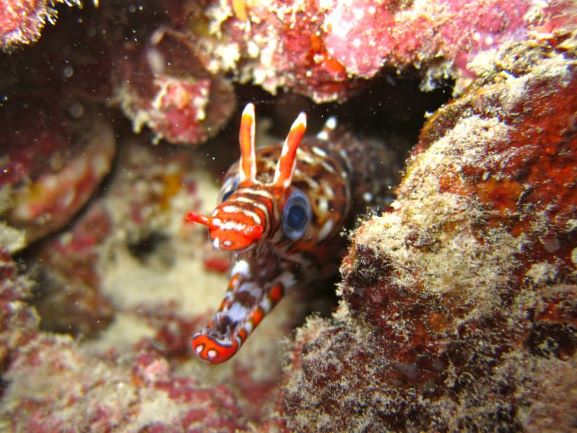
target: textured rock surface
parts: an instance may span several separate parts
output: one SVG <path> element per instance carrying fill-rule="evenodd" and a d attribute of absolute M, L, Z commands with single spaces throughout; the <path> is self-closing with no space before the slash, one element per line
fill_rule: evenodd
<path fill-rule="evenodd" d="M 11 50 L 20 45 L 28 44 L 36 41 L 40 36 L 43 28 L 47 22 L 52 23 L 56 22 L 57 13 L 53 6 L 59 3 L 65 3 L 72 6 L 81 4 L 76 0 L 0 0 L 0 49 L 6 51 Z"/>
<path fill-rule="evenodd" d="M 30 294 L 32 287 L 32 282 L 18 274 L 16 264 L 6 251 L 0 249 L 0 369 L 3 371 L 11 361 L 12 352 L 35 336 L 38 323 L 38 317 L 32 308 L 27 305 L 26 301 Z"/>
<path fill-rule="evenodd" d="M 155 132 L 155 141 L 164 139 L 172 143 L 187 144 L 200 144 L 216 134 L 229 119 L 235 107 L 235 97 L 231 83 L 223 78 L 214 76 L 207 71 L 197 58 L 193 44 L 180 34 L 159 29 L 150 37 L 150 41 L 143 46 L 135 44 L 118 55 L 122 73 L 113 78 L 116 88 L 116 98 L 125 114 L 132 120 L 135 132 L 140 132 L 145 124 Z"/>
<path fill-rule="evenodd" d="M 318 432 L 415 431 L 574 431 L 577 396 L 569 389 L 576 379 L 577 317 L 577 284 L 575 255 L 577 195 L 577 41 L 574 34 L 535 43 L 516 44 L 507 50 L 462 97 L 441 108 L 426 124 L 392 210 L 368 220 L 355 232 L 351 249 L 342 266 L 344 280 L 341 290 L 344 302 L 334 321 L 313 320 L 299 332 L 289 369 L 289 376 L 281 401 L 289 430 Z"/>
<path fill-rule="evenodd" d="M 102 114 L 90 106 L 80 106 L 80 114 L 75 118 L 66 117 L 65 108 L 44 98 L 24 98 L 2 111 L 2 122 L 10 126 L 0 138 L 0 146 L 4 152 L 0 165 L 0 188 L 8 195 L 7 204 L 2 211 L 10 224 L 24 230 L 28 244 L 65 226 L 87 202 L 110 170 L 116 149 L 115 137 L 109 122 L 102 119 Z"/>
<path fill-rule="evenodd" d="M 80 350 L 68 338 L 41 336 L 30 342 L 18 353 L 4 377 L 12 383 L 4 395 L 6 402 L 0 410 L 4 431 L 31 432 L 119 431 L 128 432 L 166 432 L 193 431 L 197 429 L 232 432 L 242 426 L 242 419 L 233 395 L 224 387 L 213 389 L 201 386 L 193 379 L 173 376 L 167 361 L 148 353 L 139 354 L 133 359 L 126 359 L 113 362 L 88 356 Z"/>
<path fill-rule="evenodd" d="M 448 0 L 420 1 L 401 1 L 335 0 L 282 2 L 204 0 L 188 2 L 187 7 L 172 16 L 175 27 L 185 25 L 191 39 L 195 41 L 208 69 L 214 72 L 232 71 L 241 82 L 252 82 L 271 92 L 289 88 L 309 96 L 316 102 L 344 100 L 365 84 L 362 80 L 375 77 L 383 68 L 401 71 L 415 67 L 423 71 L 423 88 L 430 89 L 449 77 L 457 80 L 457 89 L 463 89 L 474 75 L 469 62 L 481 61 L 507 43 L 527 39 L 532 32 L 552 31 L 564 27 L 573 28 L 577 23 L 576 7 L 568 1 L 560 1 L 553 4 L 523 1 L 475 0 L 465 2 Z"/>

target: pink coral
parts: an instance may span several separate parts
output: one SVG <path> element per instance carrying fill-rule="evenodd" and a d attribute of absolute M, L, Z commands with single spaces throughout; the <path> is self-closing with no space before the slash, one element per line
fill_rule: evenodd
<path fill-rule="evenodd" d="M 217 133 L 232 114 L 235 104 L 230 82 L 207 72 L 197 60 L 193 47 L 180 35 L 159 30 L 151 36 L 152 41 L 142 49 L 122 53 L 122 74 L 115 78 L 117 96 L 124 111 L 133 121 L 134 128 L 138 133 L 143 125 L 147 125 L 155 132 L 156 140 L 163 139 L 173 143 L 190 144 L 200 144 Z"/>
<path fill-rule="evenodd" d="M 508 43 L 527 39 L 532 32 L 552 31 L 577 23 L 574 5 L 569 2 L 558 2 L 553 6 L 534 4 L 519 0 L 508 2 L 500 0 L 459 2 L 450 0 L 438 0 L 430 2 L 370 1 L 343 1 L 328 0 L 319 2 L 292 2 L 277 1 L 268 8 L 258 2 L 233 2 L 234 8 L 226 2 L 209 1 L 192 3 L 187 11 L 194 20 L 212 19 L 212 26 L 193 28 L 190 37 L 194 40 L 209 69 L 216 72 L 237 68 L 237 76 L 243 81 L 251 81 L 272 92 L 288 87 L 311 97 L 317 102 L 347 99 L 362 83 L 361 79 L 373 78 L 385 67 L 401 71 L 412 67 L 424 70 L 424 88 L 433 88 L 436 80 L 452 77 L 460 81 L 456 88 L 463 88 L 474 74 L 469 64 L 480 54 L 487 54 Z"/>
<path fill-rule="evenodd" d="M 0 411 L 13 431 L 55 432 L 73 432 L 86 429 L 100 432 L 121 431 L 148 432 L 207 431 L 211 429 L 231 433 L 244 425 L 232 393 L 223 386 L 213 389 L 200 386 L 194 379 L 175 376 L 166 362 L 151 353 L 142 353 L 123 365 L 87 356 L 67 338 L 43 336 L 31 341 L 18 352 L 5 376 L 12 383 L 3 397 L 7 402 Z"/>
<path fill-rule="evenodd" d="M 24 44 L 35 42 L 40 36 L 43 28 L 46 22 L 54 22 L 58 13 L 52 6 L 57 3 L 66 3 L 72 5 L 78 5 L 79 1 L 73 0 L 0 0 L 0 49 L 5 50 L 9 50 L 20 44 Z"/>

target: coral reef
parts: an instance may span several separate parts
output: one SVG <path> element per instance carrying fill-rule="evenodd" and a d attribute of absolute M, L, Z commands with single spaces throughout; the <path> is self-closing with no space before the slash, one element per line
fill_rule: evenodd
<path fill-rule="evenodd" d="M 152 129 L 155 141 L 162 139 L 175 143 L 191 145 L 202 143 L 219 132 L 229 119 L 235 107 L 235 99 L 231 82 L 222 76 L 211 74 L 199 60 L 191 40 L 171 29 L 158 17 L 164 15 L 164 7 L 153 2 L 145 7 L 128 7 L 122 2 L 108 2 L 97 7 L 87 7 L 90 11 L 80 22 L 69 12 L 57 24 L 63 28 L 48 33 L 39 43 L 28 51 L 6 57 L 6 67 L 1 71 L 3 80 L 0 91 L 6 92 L 5 101 L 10 110 L 20 110 L 25 103 L 18 103 L 22 97 L 29 98 L 31 94 L 46 101 L 61 98 L 72 105 L 98 102 L 120 108 L 132 120 L 134 130 L 140 132 L 145 125 Z M 118 21 L 131 30 L 128 38 Z M 37 92 L 29 92 L 33 88 L 38 88 Z"/>
<path fill-rule="evenodd" d="M 42 318 L 42 329 L 85 337 L 93 334 L 109 325 L 114 315 L 114 306 L 100 291 L 102 284 L 98 266 L 103 250 L 103 245 L 110 236 L 113 228 L 110 216 L 102 204 L 97 202 L 78 218 L 73 227 L 54 238 L 43 242 L 31 258 L 34 264 L 31 271 L 31 275 L 37 283 L 33 303 Z"/>
<path fill-rule="evenodd" d="M 317 2 L 214 1 L 190 1 L 184 19 L 179 11 L 173 18 L 174 23 L 190 29 L 190 34 L 211 72 L 234 71 L 241 82 L 251 81 L 271 92 L 288 88 L 311 97 L 316 103 L 345 99 L 385 67 L 401 71 L 411 67 L 423 70 L 423 87 L 429 89 L 435 86 L 437 81 L 449 78 L 457 79 L 456 90 L 464 88 L 474 74 L 469 65 L 513 40 L 526 40 L 532 32 L 552 31 L 577 25 L 576 9 L 569 1 L 534 3 L 518 0 L 505 2 L 501 0 L 461 1 L 439 0 L 425 2 L 328 0 Z"/>
<path fill-rule="evenodd" d="M 86 203 L 110 169 L 115 152 L 115 138 L 109 123 L 103 119 L 100 113 L 88 106 L 79 106 L 78 118 L 69 119 L 63 110 L 49 110 L 51 104 L 45 100 L 23 98 L 17 103 L 2 111 L 2 121 L 12 126 L 0 137 L 0 145 L 5 153 L 0 163 L 0 187 L 9 191 L 10 203 L 3 212 L 7 213 L 7 221 L 12 225 L 25 231 L 28 244 L 65 226 L 70 220 Z M 35 128 L 27 127 L 31 122 Z"/>
<path fill-rule="evenodd" d="M 85 2 L 80 9 L 74 1 L 0 0 L 0 263 L 0 432 L 169 432 L 240 431 L 253 432 L 575 432 L 577 350 L 577 8 L 574 1 L 527 2 L 518 0 L 344 1 L 173 0 Z M 288 293 L 230 363 L 211 368 L 190 359 L 190 336 L 213 314 L 226 285 L 227 256 L 213 252 L 202 228 L 183 225 L 186 211 L 208 212 L 217 200 L 217 180 L 238 156 L 237 108 L 249 99 L 263 116 L 256 131 L 258 143 L 272 142 L 303 109 L 308 112 L 312 134 L 333 114 L 358 138 L 390 143 L 402 160 L 413 147 L 395 201 L 385 209 L 377 208 L 351 228 L 349 252 L 341 266 L 338 310 L 332 281 L 304 293 Z M 428 107 L 420 91 L 444 85 Z M 57 24 L 41 30 L 45 20 L 53 21 L 58 10 Z"/>
<path fill-rule="evenodd" d="M 81 4 L 78 0 L 0 0 L 0 50 L 10 50 L 19 45 L 35 42 L 40 36 L 43 28 L 46 22 L 54 23 L 57 16 L 57 12 L 53 6 L 58 3 L 64 3 L 70 6 Z"/>
<path fill-rule="evenodd" d="M 353 236 L 351 250 L 343 263 L 342 305 L 334 320 L 312 320 L 299 332 L 292 355 L 288 379 L 280 402 L 289 431 L 333 432 L 374 431 L 574 431 L 576 399 L 568 389 L 577 379 L 577 285 L 575 256 L 577 189 L 577 39 L 575 33 L 529 43 L 512 44 L 460 98 L 438 110 L 423 128 L 420 140 L 391 210 L 364 222 Z M 543 398 L 563 395 L 561 406 L 557 398 Z"/>
<path fill-rule="evenodd" d="M 217 133 L 229 118 L 235 108 L 235 99 L 231 83 L 223 78 L 211 75 L 196 58 L 194 47 L 180 34 L 159 29 L 150 37 L 150 43 L 124 51 L 120 61 L 122 73 L 114 79 L 116 83 L 116 97 L 126 115 L 132 119 L 135 132 L 140 132 L 143 125 L 149 126 L 156 134 L 155 140 L 164 139 L 172 143 L 191 144 L 202 143 Z"/>
<path fill-rule="evenodd" d="M 16 264 L 8 252 L 1 248 L 0 255 L 0 369 L 4 370 L 8 365 L 12 352 L 32 339 L 35 335 L 38 322 L 38 317 L 32 308 L 27 305 L 25 301 L 30 295 L 32 284 L 30 280 L 18 274 Z"/>
<path fill-rule="evenodd" d="M 28 343 L 13 361 L 4 378 L 12 383 L 4 397 L 7 402 L 1 410 L 4 429 L 9 431 L 44 432 L 104 431 L 155 432 L 208 431 L 234 432 L 243 425 L 239 409 L 231 392 L 224 387 L 209 388 L 201 386 L 193 379 L 174 376 L 166 360 L 150 353 L 142 353 L 133 358 L 115 362 L 88 356 L 77 348 L 67 337 L 39 336 Z"/>

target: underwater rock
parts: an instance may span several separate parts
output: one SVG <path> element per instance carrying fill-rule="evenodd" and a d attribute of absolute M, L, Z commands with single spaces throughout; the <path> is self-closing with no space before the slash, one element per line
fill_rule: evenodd
<path fill-rule="evenodd" d="M 342 305 L 333 320 L 312 319 L 297 335 L 286 382 L 279 404 L 289 431 L 315 432 L 446 431 L 512 431 L 574 432 L 576 398 L 570 387 L 577 379 L 577 280 L 576 276 L 577 204 L 577 33 L 572 33 L 512 45 L 500 53 L 461 97 L 438 110 L 426 124 L 391 209 L 364 222 L 352 237 L 353 244 L 343 263 Z"/>
<path fill-rule="evenodd" d="M 243 426 L 243 420 L 233 395 L 225 386 L 210 387 L 202 386 L 192 378 L 175 376 L 166 360 L 152 353 L 142 352 L 127 359 L 113 361 L 89 356 L 80 349 L 67 337 L 42 335 L 23 346 L 13 360 L 4 378 L 11 383 L 3 395 L 3 404 L 0 408 L 1 427 L 3 431 L 49 433 L 57 431 L 64 432 L 86 431 L 101 432 L 161 432 L 208 431 L 233 432 Z"/>
<path fill-rule="evenodd" d="M 148 43 L 124 51 L 120 57 L 121 72 L 116 78 L 116 97 L 123 112 L 132 120 L 134 132 L 140 132 L 144 125 L 150 127 L 155 135 L 155 140 L 164 139 L 172 143 L 196 145 L 202 143 L 214 135 L 226 124 L 235 108 L 235 97 L 231 83 L 221 77 L 210 74 L 197 59 L 193 45 L 179 34 L 160 29 L 151 35 Z"/>
<path fill-rule="evenodd" d="M 101 293 L 102 278 L 98 266 L 105 242 L 111 234 L 112 226 L 110 218 L 101 201 L 96 201 L 69 229 L 64 231 L 56 237 L 42 243 L 29 261 L 32 263 L 30 277 L 37 282 L 32 302 L 42 319 L 42 329 L 76 336 L 89 337 L 108 326 L 114 315 L 114 308 L 110 301 Z"/>
<path fill-rule="evenodd" d="M 42 318 L 42 329 L 85 337 L 93 337 L 96 332 L 105 329 L 110 323 L 120 306 L 113 303 L 103 291 L 106 263 L 112 263 L 119 254 L 125 253 L 141 264 L 158 270 L 170 266 L 174 254 L 171 241 L 178 229 L 176 222 L 181 223 L 181 214 L 176 213 L 179 207 L 171 202 L 175 199 L 198 205 L 195 182 L 188 173 L 194 171 L 190 154 L 145 146 L 123 142 L 119 162 L 124 169 L 114 173 L 107 182 L 106 191 L 90 203 L 85 211 L 67 228 L 51 238 L 39 244 L 34 252 L 29 255 L 30 277 L 38 283 L 34 292 L 33 304 Z"/>
<path fill-rule="evenodd" d="M 16 264 L 8 252 L 0 246 L 0 372 L 4 371 L 7 367 L 13 352 L 37 335 L 38 317 L 33 309 L 27 305 L 26 300 L 30 297 L 33 285 L 31 280 L 19 275 Z M 0 392 L 5 384 L 0 383 Z M 0 430 L 2 425 L 0 421 Z"/>
<path fill-rule="evenodd" d="M 316 103 L 345 100 L 384 68 L 402 71 L 411 68 L 422 69 L 423 88 L 431 90 L 440 81 L 452 78 L 457 80 L 456 89 L 463 89 L 474 75 L 469 64 L 494 52 L 510 42 L 526 40 L 530 34 L 537 32 L 548 33 L 577 25 L 577 9 L 571 1 L 534 3 L 518 0 L 466 1 L 438 0 L 425 2 L 373 1 L 351 1 L 293 2 L 277 1 L 270 4 L 242 0 L 232 1 L 190 1 L 179 12 L 172 15 L 173 25 L 189 35 L 208 70 L 214 73 L 232 72 L 238 81 L 255 83 L 271 93 L 290 89 L 311 97 Z"/>
<path fill-rule="evenodd" d="M 49 110 L 51 104 L 44 100 L 23 99 L 2 111 L 2 122 L 11 125 L 0 137 L 0 145 L 4 152 L 0 165 L 0 187 L 8 192 L 10 205 L 2 210 L 11 226 L 24 230 L 28 244 L 65 226 L 71 219 L 87 202 L 111 167 L 115 151 L 115 138 L 109 123 L 96 111 L 85 105 L 74 105 L 78 110 L 76 119 L 66 116 L 64 109 Z"/>
<path fill-rule="evenodd" d="M 165 18 L 166 11 L 162 2 L 154 2 L 138 7 L 115 1 L 93 6 L 88 4 L 84 14 L 64 14 L 57 31 L 49 32 L 36 46 L 3 58 L 1 91 L 7 93 L 6 100 L 17 101 L 26 93 L 25 89 L 38 88 L 34 95 L 43 95 L 47 100 L 80 97 L 85 100 L 121 108 L 125 115 L 131 119 L 135 131 L 140 132 L 146 125 L 152 130 L 156 141 L 164 139 L 172 143 L 199 144 L 218 133 L 229 119 L 235 107 L 235 97 L 231 83 L 222 76 L 210 74 L 197 58 L 195 47 L 190 41 L 168 27 Z"/>
<path fill-rule="evenodd" d="M 53 7 L 59 3 L 63 3 L 69 6 L 80 6 L 81 2 L 76 0 L 0 0 L 0 50 L 9 51 L 20 45 L 30 44 L 38 40 L 46 22 L 54 24 L 57 17 L 57 12 Z"/>

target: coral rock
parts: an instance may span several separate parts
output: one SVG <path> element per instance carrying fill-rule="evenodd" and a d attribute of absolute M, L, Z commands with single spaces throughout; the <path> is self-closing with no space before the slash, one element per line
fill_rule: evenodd
<path fill-rule="evenodd" d="M 37 282 L 34 305 L 42 318 L 42 329 L 74 335 L 89 336 L 109 324 L 114 314 L 114 308 L 108 299 L 102 295 L 100 290 L 102 283 L 98 266 L 104 243 L 109 236 L 112 228 L 110 218 L 101 202 L 96 202 L 75 223 L 71 229 L 64 232 L 57 237 L 42 243 L 31 259 L 34 263 L 32 275 Z"/>
<path fill-rule="evenodd" d="M 33 309 L 26 305 L 26 299 L 30 297 L 32 286 L 32 282 L 19 274 L 15 263 L 8 253 L 0 248 L 0 372 L 7 368 L 7 362 L 17 348 L 33 338 L 37 333 L 38 318 Z"/>
<path fill-rule="evenodd" d="M 77 0 L 0 0 L 0 50 L 9 50 L 20 44 L 27 44 L 36 41 L 40 36 L 43 28 L 46 22 L 52 23 L 56 20 L 57 12 L 52 6 L 57 3 L 65 3 L 71 5 L 78 5 L 81 3 Z"/>
<path fill-rule="evenodd" d="M 515 44 L 500 53 L 496 64 L 487 68 L 462 97 L 440 109 L 425 125 L 416 151 L 390 211 L 367 220 L 355 233 L 350 251 L 343 264 L 343 305 L 333 321 L 314 319 L 298 334 L 286 389 L 280 402 L 289 430 L 318 432 L 437 431 L 515 431 L 574 432 L 576 397 L 571 387 L 577 379 L 577 284 L 575 259 L 577 192 L 577 33 L 534 42 Z"/>
<path fill-rule="evenodd" d="M 224 387 L 212 389 L 199 386 L 193 379 L 175 376 L 166 361 L 149 353 L 142 353 L 131 361 L 117 364 L 87 356 L 67 338 L 61 337 L 42 336 L 23 346 L 4 377 L 11 382 L 5 393 L 0 415 L 4 421 L 3 427 L 10 431 L 45 432 L 63 431 L 136 432 L 217 431 L 232 433 L 243 426 L 239 411 L 231 392 Z"/>
<path fill-rule="evenodd" d="M 189 19 L 182 19 L 182 12 L 174 17 L 174 26 L 181 27 L 183 22 L 196 22 L 195 26 L 185 29 L 208 68 L 214 73 L 232 71 L 240 81 L 250 81 L 273 93 L 280 89 L 291 89 L 309 96 L 317 103 L 345 99 L 365 84 L 363 80 L 375 77 L 384 67 L 400 71 L 415 68 L 423 70 L 423 89 L 433 89 L 439 81 L 450 77 L 458 80 L 456 90 L 463 89 L 475 74 L 471 64 L 513 41 L 525 40 L 533 33 L 549 33 L 565 28 L 574 28 L 577 23 L 577 10 L 573 2 L 533 3 L 522 0 L 476 0 L 464 2 L 449 0 L 437 0 L 425 2 L 328 0 L 320 2 L 289 2 L 278 0 L 271 4 L 242 0 L 230 2 L 206 0 L 202 2 L 192 1 L 184 11 Z"/>
<path fill-rule="evenodd" d="M 117 93 L 122 109 L 133 122 L 134 130 L 139 133 L 143 125 L 147 125 L 154 131 L 156 139 L 165 139 L 171 143 L 188 144 L 200 144 L 216 134 L 224 125 L 234 110 L 235 100 L 231 84 L 223 78 L 211 75 L 197 60 L 193 47 L 177 34 L 159 30 L 152 35 L 150 43 L 143 48 L 130 52 L 121 59 L 123 72 L 117 81 Z"/>
<path fill-rule="evenodd" d="M 110 125 L 102 119 L 98 113 L 78 103 L 79 117 L 73 121 L 67 119 L 62 110 L 50 110 L 48 102 L 24 99 L 3 111 L 4 121 L 12 125 L 0 139 L 0 145 L 7 154 L 1 163 L 0 186 L 10 191 L 12 205 L 5 211 L 10 224 L 25 231 L 29 243 L 65 226 L 70 220 L 86 203 L 110 169 L 115 152 L 115 139 Z"/>

